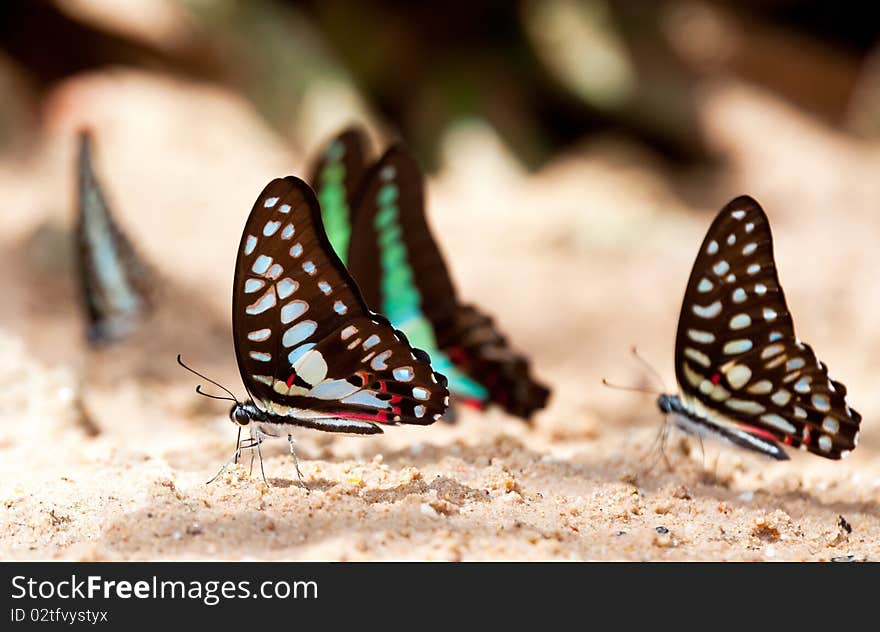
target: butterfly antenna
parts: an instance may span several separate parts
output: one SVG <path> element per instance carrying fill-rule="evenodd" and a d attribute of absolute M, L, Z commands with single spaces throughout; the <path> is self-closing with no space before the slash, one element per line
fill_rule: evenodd
<path fill-rule="evenodd" d="M 183 363 L 181 354 L 178 354 L 177 359 L 178 364 L 187 370 L 201 378 L 216 386 L 227 393 L 232 399 L 230 400 L 238 403 L 238 401 L 234 394 L 227 388 L 215 381 L 207 377 Z M 199 390 L 198 386 L 196 390 L 199 394 L 217 399 L 228 399 L 209 395 Z"/>
<path fill-rule="evenodd" d="M 637 392 L 646 393 L 655 395 L 659 395 L 660 393 L 654 389 L 642 387 L 628 386 L 621 385 L 615 384 L 609 381 L 605 378 L 602 378 L 602 384 L 607 387 L 618 390 L 632 391 Z"/>
<path fill-rule="evenodd" d="M 201 390 L 201 385 L 197 385 L 196 389 L 195 389 L 197 393 L 205 397 L 218 400 L 229 401 L 234 401 L 238 402 L 234 398 L 209 394 Z"/>
<path fill-rule="evenodd" d="M 669 392 L 663 379 L 658 370 L 642 356 L 638 353 L 637 347 L 633 346 L 631 350 L 634 357 L 648 369 L 651 374 L 655 377 L 665 392 Z"/>

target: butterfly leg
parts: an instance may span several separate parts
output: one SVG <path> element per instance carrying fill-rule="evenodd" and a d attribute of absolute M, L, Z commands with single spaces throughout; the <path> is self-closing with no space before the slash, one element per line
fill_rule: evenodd
<path fill-rule="evenodd" d="M 261 447 L 262 439 L 256 445 L 260 463 L 261 473 L 263 480 L 267 487 L 271 487 L 266 477 L 263 464 L 263 459 L 261 451 Z"/>
<path fill-rule="evenodd" d="M 251 450 L 250 456 L 249 471 L 249 477 L 251 477 L 253 473 L 253 468 L 255 457 L 254 448 L 258 447 L 259 443 L 263 440 L 257 434 L 256 438 L 252 429 L 251 435 L 248 439 L 249 443 L 242 448 Z"/>
<path fill-rule="evenodd" d="M 665 458 L 665 454 L 663 448 L 668 430 L 668 422 L 665 420 L 652 443 L 646 456 L 649 460 L 649 464 L 642 472 L 643 476 L 651 473 L 661 458 Z"/>
<path fill-rule="evenodd" d="M 254 457 L 253 448 L 256 448 L 260 466 L 262 478 L 267 487 L 271 487 L 266 477 L 263 463 L 263 459 L 261 449 L 261 445 L 263 441 L 263 435 L 258 428 L 256 431 L 251 430 L 251 445 L 247 446 L 252 449 L 250 469 L 252 474 Z"/>
<path fill-rule="evenodd" d="M 248 445 L 242 446 L 241 449 L 249 449 L 250 451 L 249 477 L 251 477 L 253 473 L 254 455 L 253 449 L 257 446 L 258 441 L 254 438 L 253 434 L 246 440 L 249 442 Z M 237 464 L 237 458 L 236 461 Z"/>
<path fill-rule="evenodd" d="M 236 444 L 237 442 L 237 448 L 233 455 L 234 462 L 237 466 L 240 455 L 241 449 L 241 426 L 239 426 L 238 429 L 237 439 Z"/>
<path fill-rule="evenodd" d="M 706 468 L 706 458 L 703 440 L 701 436 L 697 436 L 701 452 L 701 457 L 702 469 L 705 470 Z"/>
<path fill-rule="evenodd" d="M 206 481 L 206 486 L 210 484 L 218 478 L 229 466 L 233 461 L 233 459 L 237 459 L 237 457 L 240 453 L 240 449 L 236 449 L 235 453 L 233 455 L 218 471 L 212 478 Z"/>
<path fill-rule="evenodd" d="M 236 442 L 236 447 L 233 454 L 211 479 L 206 482 L 206 485 L 210 484 L 215 480 L 234 462 L 237 464 L 242 450 L 250 446 L 242 446 L 240 428 L 239 431 Z"/>
<path fill-rule="evenodd" d="M 659 448 L 662 459 L 665 465 L 668 472 L 672 472 L 674 469 L 667 456 L 665 449 L 666 443 L 668 439 L 669 433 L 669 423 L 664 424 L 664 429 L 661 440 Z"/>
<path fill-rule="evenodd" d="M 298 478 L 300 485 L 309 493 L 309 488 L 304 482 L 302 474 L 299 465 L 297 456 L 295 450 L 295 442 L 293 436 L 289 434 L 288 436 L 288 440 L 291 454 L 294 460 L 295 465 Z"/>

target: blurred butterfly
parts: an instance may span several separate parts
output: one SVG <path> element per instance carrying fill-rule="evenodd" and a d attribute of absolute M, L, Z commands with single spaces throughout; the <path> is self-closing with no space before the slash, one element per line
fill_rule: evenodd
<path fill-rule="evenodd" d="M 528 360 L 512 350 L 505 336 L 500 333 L 491 318 L 474 306 L 460 303 L 444 260 L 427 224 L 424 208 L 424 179 L 420 168 L 408 150 L 401 144 L 392 145 L 372 166 L 366 168 L 367 139 L 358 129 L 348 129 L 331 141 L 315 165 L 312 180 L 318 187 L 318 195 L 329 204 L 323 208 L 328 225 L 337 229 L 329 238 L 340 248 L 347 247 L 346 260 L 350 271 L 357 280 L 368 304 L 378 307 L 418 345 L 430 351 L 435 368 L 447 375 L 455 400 L 480 408 L 495 403 L 511 414 L 527 419 L 546 404 L 550 391 L 531 377 Z"/>
<path fill-rule="evenodd" d="M 138 328 L 151 308 L 150 300 L 152 272 L 139 256 L 113 217 L 93 170 L 91 156 L 91 135 L 87 130 L 79 134 L 77 218 L 75 234 L 77 266 L 79 280 L 88 322 L 87 337 L 91 344 L 111 342 L 126 337 Z"/>
<path fill-rule="evenodd" d="M 846 456 L 857 444 L 861 416 L 846 403 L 846 386 L 830 378 L 827 368 L 808 345 L 795 338 L 793 324 L 775 268 L 771 231 L 766 215 L 756 200 L 744 195 L 728 203 L 715 218 L 701 246 L 688 283 L 679 320 L 675 346 L 675 368 L 680 395 L 660 395 L 657 403 L 662 412 L 671 415 L 674 425 L 693 434 L 718 437 L 736 445 L 781 460 L 789 459 L 779 443 L 835 460 Z"/>
<path fill-rule="evenodd" d="M 293 176 L 270 181 L 258 198 L 245 225 L 238 253 L 233 284 L 233 334 L 237 363 L 250 399 L 233 404 L 229 418 L 240 427 L 250 429 L 251 441 L 244 445 L 239 441 L 231 460 L 237 460 L 241 449 L 259 448 L 264 438 L 287 435 L 294 458 L 292 431 L 297 426 L 333 432 L 360 434 L 382 433 L 382 425 L 412 424 L 429 425 L 441 416 L 449 403 L 445 377 L 433 371 L 428 354 L 410 346 L 405 335 L 392 327 L 387 319 L 369 310 L 358 288 L 332 248 L 323 227 L 320 206 L 310 186 Z"/>

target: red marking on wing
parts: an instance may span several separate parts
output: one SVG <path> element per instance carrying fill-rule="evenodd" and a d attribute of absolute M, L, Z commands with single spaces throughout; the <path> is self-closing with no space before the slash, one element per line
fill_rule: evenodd
<path fill-rule="evenodd" d="M 809 445 L 811 441 L 811 432 L 809 426 L 805 426 L 804 429 L 804 433 L 803 442 L 805 445 Z"/>
<path fill-rule="evenodd" d="M 482 400 L 476 398 L 462 397 L 457 397 L 456 401 L 462 404 L 473 408 L 477 410 L 483 410 L 486 406 L 486 402 Z"/>
<path fill-rule="evenodd" d="M 369 421 L 380 422 L 387 422 L 387 414 L 385 411 L 381 411 L 381 413 L 373 414 L 354 412 L 347 412 L 332 413 L 340 418 L 352 419 Z"/>
<path fill-rule="evenodd" d="M 459 365 L 465 363 L 467 359 L 464 349 L 458 346 L 446 349 L 447 354 L 450 359 L 454 364 Z"/>
<path fill-rule="evenodd" d="M 716 373 L 711 377 L 711 381 L 713 385 L 718 385 L 721 379 L 721 375 L 720 373 Z"/>
<path fill-rule="evenodd" d="M 286 382 L 288 388 L 290 388 L 296 378 L 296 375 L 294 371 L 288 378 Z"/>
<path fill-rule="evenodd" d="M 749 433 L 775 442 L 777 440 L 775 436 L 770 432 L 760 428 L 753 426 L 745 424 L 738 424 L 741 428 Z"/>

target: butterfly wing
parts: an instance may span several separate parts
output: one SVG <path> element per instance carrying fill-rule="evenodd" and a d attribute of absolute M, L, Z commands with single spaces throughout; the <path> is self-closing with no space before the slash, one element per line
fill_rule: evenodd
<path fill-rule="evenodd" d="M 499 332 L 492 319 L 473 305 L 464 304 L 458 307 L 455 322 L 455 328 L 449 331 L 447 337 L 438 341 L 456 367 L 473 378 L 487 389 L 489 401 L 495 402 L 511 414 L 528 420 L 536 410 L 545 407 L 551 391 L 531 377 L 529 363 L 526 358 L 512 351 L 506 337 Z"/>
<path fill-rule="evenodd" d="M 150 270 L 140 258 L 114 219 L 94 172 L 91 159 L 91 135 L 84 130 L 79 137 L 77 219 L 75 238 L 77 262 L 81 288 L 88 319 L 88 340 L 93 343 L 108 342 L 123 338 L 134 331 L 150 308 Z"/>
<path fill-rule="evenodd" d="M 349 265 L 370 305 L 377 306 L 418 345 L 430 350 L 436 367 L 449 376 L 451 388 L 458 397 L 477 403 L 494 402 L 511 413 L 527 418 L 547 401 L 547 390 L 530 376 L 527 360 L 512 351 L 491 320 L 473 308 L 459 304 L 446 264 L 427 223 L 424 208 L 423 175 L 414 158 L 401 144 L 390 147 L 364 178 L 358 199 L 354 234 L 349 251 Z"/>
<path fill-rule="evenodd" d="M 457 296 L 442 255 L 429 229 L 424 212 L 424 188 L 421 170 L 409 152 L 401 144 L 395 144 L 368 170 L 358 196 L 354 239 L 349 246 L 349 262 L 369 305 L 383 305 L 383 312 L 394 322 L 403 322 L 423 315 L 435 329 L 444 330 L 453 327 L 457 305 Z"/>
<path fill-rule="evenodd" d="M 245 226 L 237 259 L 233 296 L 233 325 L 236 354 L 243 381 L 255 403 L 268 413 L 324 429 L 345 432 L 363 432 L 370 422 L 430 424 L 444 412 L 448 396 L 445 378 L 432 370 L 427 354 L 411 347 L 403 334 L 393 329 L 387 320 L 368 309 L 358 289 L 334 251 L 324 231 L 318 201 L 309 186 L 295 177 L 273 180 L 259 196 Z"/>
<path fill-rule="evenodd" d="M 846 387 L 830 378 L 826 366 L 817 359 L 812 349 L 795 337 L 793 324 L 775 268 L 772 239 L 768 219 L 757 201 L 744 195 L 727 204 L 713 221 L 701 246 L 687 286 L 676 337 L 675 354 L 676 377 L 686 401 L 717 416 L 731 420 L 754 432 L 829 458 L 838 459 L 856 446 L 861 416 L 846 404 Z"/>
<path fill-rule="evenodd" d="M 316 160 L 311 172 L 310 180 L 320 203 L 325 230 L 331 243 L 342 262 L 346 262 L 355 206 L 355 198 L 359 186 L 366 171 L 369 142 L 365 132 L 360 127 L 351 127 L 340 133 L 329 142 Z"/>

